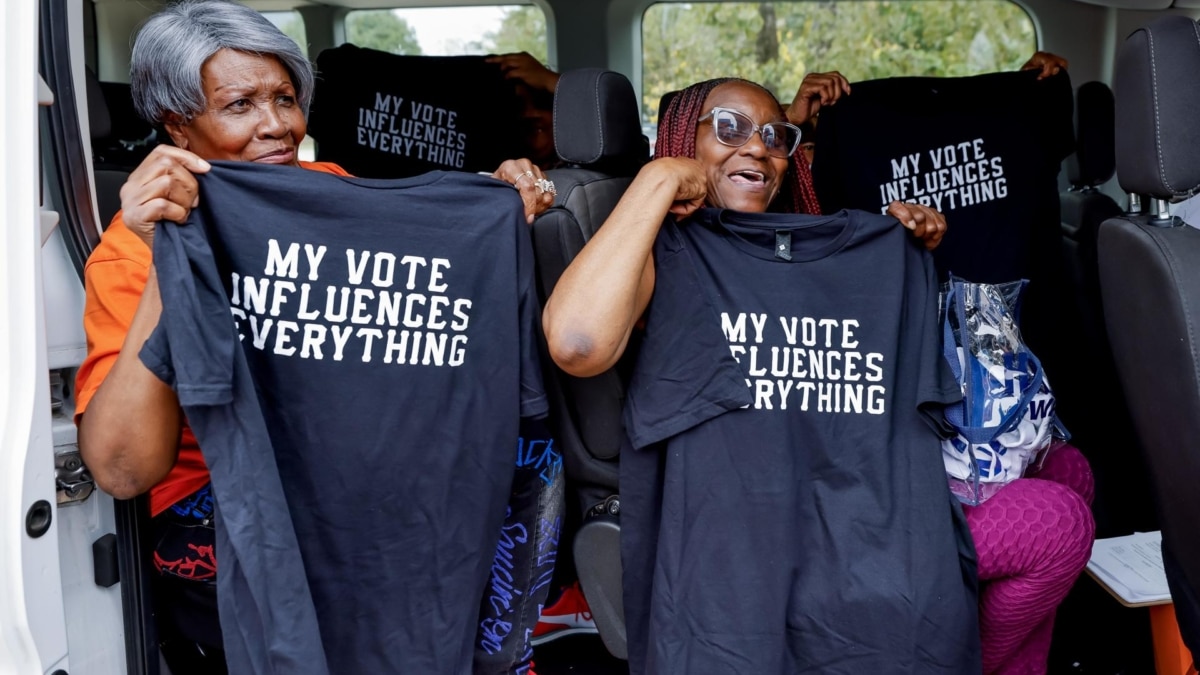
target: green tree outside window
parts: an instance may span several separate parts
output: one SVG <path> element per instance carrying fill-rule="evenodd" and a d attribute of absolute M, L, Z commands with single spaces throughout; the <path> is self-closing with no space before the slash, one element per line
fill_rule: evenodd
<path fill-rule="evenodd" d="M 1022 8 L 1007 0 L 821 0 L 800 2 L 657 3 L 648 8 L 643 17 L 643 115 L 656 123 L 661 95 L 700 80 L 732 75 L 765 84 L 784 103 L 790 102 L 806 72 L 839 71 L 852 81 L 901 76 L 965 76 L 1018 68 L 1037 49 L 1034 25 Z"/>

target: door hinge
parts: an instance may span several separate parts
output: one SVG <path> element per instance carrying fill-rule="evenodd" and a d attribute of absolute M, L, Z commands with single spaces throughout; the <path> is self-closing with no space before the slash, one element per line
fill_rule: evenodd
<path fill-rule="evenodd" d="M 57 504 L 61 506 L 81 502 L 85 500 L 91 495 L 95 488 L 94 480 L 81 458 L 78 449 L 55 454 L 55 467 L 57 494 Z"/>

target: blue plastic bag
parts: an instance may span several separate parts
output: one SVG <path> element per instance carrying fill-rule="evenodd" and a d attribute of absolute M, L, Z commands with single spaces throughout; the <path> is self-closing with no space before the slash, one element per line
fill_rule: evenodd
<path fill-rule="evenodd" d="M 942 442 L 943 457 L 952 492 L 964 503 L 978 506 L 1006 484 L 1039 468 L 1050 450 L 1070 437 L 1055 414 L 1055 398 L 1038 359 L 1023 341 L 1018 325 L 1021 296 L 1027 282 L 1023 280 L 999 284 L 975 284 L 953 276 L 942 292 L 943 353 L 963 391 L 963 401 L 945 408 L 945 418 L 958 433 Z"/>

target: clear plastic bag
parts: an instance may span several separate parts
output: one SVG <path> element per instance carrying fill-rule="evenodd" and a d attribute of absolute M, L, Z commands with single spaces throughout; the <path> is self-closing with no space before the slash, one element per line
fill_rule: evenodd
<path fill-rule="evenodd" d="M 952 277 L 941 293 L 943 352 L 963 391 L 963 402 L 946 407 L 945 418 L 958 433 L 942 441 L 943 457 L 952 492 L 964 503 L 978 506 L 1006 484 L 1040 468 L 1048 452 L 1070 437 L 1055 413 L 1055 398 L 1038 359 L 1023 341 L 1018 324 L 1021 297 L 1027 282 L 1023 280 L 999 284 L 979 284 Z"/>

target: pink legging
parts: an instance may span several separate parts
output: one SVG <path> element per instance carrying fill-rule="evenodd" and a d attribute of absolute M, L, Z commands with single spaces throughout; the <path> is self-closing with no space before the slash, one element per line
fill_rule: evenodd
<path fill-rule="evenodd" d="M 1007 485 L 978 507 L 963 507 L 977 550 L 980 585 L 980 627 L 985 675 L 1042 675 L 1046 672 L 1055 612 L 1090 558 L 1095 526 L 1090 508 L 1094 487 L 1091 469 L 1079 450 L 1067 444 L 1050 452 L 1040 472 Z"/>

